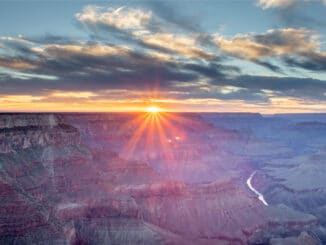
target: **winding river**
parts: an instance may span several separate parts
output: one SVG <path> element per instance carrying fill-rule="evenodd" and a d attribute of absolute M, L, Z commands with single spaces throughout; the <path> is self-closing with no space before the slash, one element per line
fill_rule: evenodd
<path fill-rule="evenodd" d="M 268 204 L 264 198 L 263 194 L 262 194 L 253 187 L 251 182 L 252 180 L 252 179 L 256 173 L 256 171 L 255 171 L 252 173 L 251 174 L 247 180 L 246 183 L 249 189 L 257 195 L 259 200 L 266 206 L 268 206 Z"/>

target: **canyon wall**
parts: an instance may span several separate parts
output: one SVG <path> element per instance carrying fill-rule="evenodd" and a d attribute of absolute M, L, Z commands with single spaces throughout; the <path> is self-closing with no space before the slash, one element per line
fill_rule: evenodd
<path fill-rule="evenodd" d="M 285 244 L 290 241 L 307 244 L 322 244 L 325 218 L 322 204 L 324 193 L 319 197 L 309 195 L 320 211 L 312 212 L 310 203 L 294 204 L 297 194 L 288 195 L 289 189 L 274 189 L 283 186 L 301 191 L 296 183 L 292 183 L 301 172 L 292 171 L 293 176 L 285 183 L 278 181 L 281 176 L 275 167 L 257 166 L 257 160 L 280 156 L 279 143 L 260 138 L 262 128 L 257 135 L 248 129 L 242 130 L 235 126 L 227 128 L 221 121 L 235 120 L 236 115 L 222 116 L 191 114 L 179 115 L 177 123 L 166 117 L 167 123 L 159 127 L 152 124 L 146 124 L 134 114 L 4 114 L 0 115 L 0 244 L 269 244 Z M 246 180 L 256 168 L 260 168 L 253 183 L 266 196 L 269 206 L 263 205 L 246 185 Z M 262 127 L 263 116 L 241 115 L 242 120 L 257 121 L 257 127 Z M 268 145 L 267 153 L 252 150 L 251 144 L 263 146 Z M 306 200 L 303 192 L 301 200 Z M 316 158 L 307 160 L 314 162 Z M 284 154 L 290 154 L 288 149 Z"/>

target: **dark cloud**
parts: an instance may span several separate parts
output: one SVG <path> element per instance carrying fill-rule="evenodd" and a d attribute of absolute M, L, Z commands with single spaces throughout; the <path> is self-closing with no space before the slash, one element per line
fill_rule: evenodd
<path fill-rule="evenodd" d="M 44 90 L 60 89 L 67 90 L 93 90 L 126 88 L 133 89 L 149 88 L 156 85 L 153 83 L 158 83 L 162 89 L 168 88 L 172 82 L 186 82 L 198 79 L 205 73 L 214 72 L 220 76 L 224 73 L 217 70 L 228 70 L 222 66 L 218 66 L 207 68 L 203 66 L 178 62 L 173 60 L 169 61 L 161 60 L 150 55 L 114 46 L 100 46 L 96 45 L 90 46 L 51 45 L 44 48 L 38 60 L 32 59 L 22 61 L 12 57 L 5 57 L 4 63 L 8 66 L 14 67 L 21 66 L 21 72 L 28 74 L 41 74 L 52 75 L 59 78 L 55 81 L 48 81 L 45 79 L 31 79 L 27 80 L 15 79 L 10 79 L 8 75 L 1 78 L 1 82 L 2 88 L 6 88 L 8 92 L 12 92 L 16 90 L 29 91 L 25 89 L 25 86 L 30 86 L 29 88 Z"/>
<path fill-rule="evenodd" d="M 254 62 L 257 64 L 262 66 L 274 72 L 282 74 L 283 73 L 282 68 L 278 67 L 280 66 L 275 65 L 270 62 L 261 60 L 255 60 Z"/>
<path fill-rule="evenodd" d="M 190 71 L 196 72 L 206 77 L 215 79 L 218 78 L 224 78 L 230 75 L 239 74 L 241 70 L 237 67 L 233 66 L 229 66 L 212 63 L 208 65 L 204 65 L 192 63 L 182 65 L 183 69 L 186 69 Z"/>
<path fill-rule="evenodd" d="M 239 70 L 235 67 L 216 64 L 204 65 L 205 64 L 164 62 L 140 53 L 131 52 L 125 58 L 105 56 L 101 58 L 97 57 L 88 56 L 84 54 L 75 56 L 69 55 L 65 59 L 59 58 L 46 60 L 34 71 L 43 74 L 57 74 L 58 80 L 51 80 L 36 78 L 27 80 L 15 78 L 6 74 L 0 74 L 1 94 L 30 94 L 37 95 L 59 90 L 66 91 L 89 91 L 96 92 L 113 89 L 120 89 L 141 90 L 152 89 L 157 86 L 163 91 L 171 91 L 188 92 L 184 98 L 208 98 L 231 99 L 258 101 L 266 101 L 270 95 L 266 95 L 264 91 L 269 91 L 278 96 L 292 97 L 325 101 L 326 99 L 326 82 L 320 80 L 308 78 L 304 79 L 289 77 L 273 77 L 234 75 L 239 74 Z M 226 93 L 216 88 L 229 87 L 239 88 Z M 205 78 L 207 82 L 207 87 L 203 90 L 199 82 L 201 78 Z M 232 74 L 232 71 L 234 76 L 230 77 L 225 74 Z M 185 85 L 180 87 L 181 82 Z"/>
<path fill-rule="evenodd" d="M 48 33 L 46 33 L 46 34 L 38 36 L 30 37 L 21 37 L 21 39 L 27 41 L 27 42 L 31 42 L 37 44 L 66 44 L 64 45 L 71 44 L 78 44 L 80 43 L 79 38 L 74 37 L 67 37 L 59 35 L 55 35 Z"/>
<path fill-rule="evenodd" d="M 237 67 L 223 65 L 219 63 L 200 63 L 191 61 L 163 60 L 145 53 L 112 45 L 86 45 L 82 46 L 76 45 L 47 45 L 39 55 L 39 59 L 23 59 L 24 62 L 36 67 L 22 66 L 20 70 L 28 74 L 43 74 L 56 76 L 57 80 L 52 80 L 37 78 L 21 79 L 5 74 L 0 74 L 1 94 L 30 94 L 35 95 L 46 94 L 52 91 L 90 91 L 95 92 L 113 89 L 145 90 L 152 89 L 157 86 L 163 91 L 171 91 L 188 92 L 184 98 L 204 98 L 233 99 L 249 101 L 266 102 L 269 97 L 264 91 L 269 91 L 279 96 L 302 98 L 325 101 L 326 82 L 319 80 L 281 77 L 243 76 Z M 15 57 L 6 57 L 5 63 L 14 65 L 20 60 Z M 203 90 L 199 82 L 203 78 L 207 80 L 208 86 Z M 225 93 L 222 88 L 230 86 L 238 89 Z M 295 60 L 287 60 L 288 63 L 295 62 L 294 66 L 305 65 Z M 321 64 L 321 57 L 316 56 L 316 64 Z M 31 55 L 27 56 L 32 58 L 33 49 L 28 49 Z M 314 67 L 314 69 L 324 69 L 324 67 Z M 185 85 L 180 87 L 181 82 Z M 192 88 L 187 86 L 193 84 Z"/>
<path fill-rule="evenodd" d="M 326 54 L 322 54 L 314 52 L 310 52 L 312 53 L 302 53 L 299 57 L 291 56 L 287 56 L 283 57 L 283 61 L 288 65 L 292 67 L 299 67 L 307 70 L 316 71 L 326 71 Z"/>
<path fill-rule="evenodd" d="M 200 17 L 193 14 L 192 16 L 186 15 L 182 15 L 180 10 L 179 8 L 177 12 L 176 10 L 176 6 L 172 6 L 167 2 L 160 2 L 156 1 L 154 2 L 149 2 L 148 4 L 154 12 L 156 16 L 157 16 L 165 22 L 169 23 L 173 25 L 178 28 L 182 29 L 186 31 L 194 32 L 198 33 L 203 32 L 203 29 L 200 23 L 200 18 L 197 17 Z"/>
<path fill-rule="evenodd" d="M 231 80 L 219 81 L 214 81 L 214 84 L 232 85 L 241 88 L 247 89 L 254 92 L 259 91 L 266 90 L 274 92 L 279 96 L 289 96 L 299 98 L 303 98 L 315 100 L 326 100 L 326 82 L 321 80 L 306 78 L 284 77 L 275 77 L 253 76 L 245 76 L 240 76 Z"/>

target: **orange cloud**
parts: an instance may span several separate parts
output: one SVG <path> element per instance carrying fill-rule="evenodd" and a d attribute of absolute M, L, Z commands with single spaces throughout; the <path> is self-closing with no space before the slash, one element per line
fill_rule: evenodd
<path fill-rule="evenodd" d="M 92 56 L 100 56 L 121 55 L 126 55 L 130 49 L 126 47 L 120 46 L 97 45 L 96 45 L 46 45 L 43 50 L 38 50 L 38 52 L 40 52 L 47 55 L 47 56 L 66 57 L 72 55 L 76 55 L 80 54 Z"/>
<path fill-rule="evenodd" d="M 196 37 L 178 35 L 167 33 L 158 33 L 143 37 L 142 41 L 147 44 L 167 49 L 182 55 L 189 58 L 214 59 L 215 55 L 214 54 L 206 51 L 199 47 L 196 41 Z"/>
<path fill-rule="evenodd" d="M 214 39 L 220 50 L 224 52 L 229 53 L 235 56 L 252 60 L 266 57 L 277 56 L 292 54 L 297 54 L 313 52 L 319 52 L 320 43 L 318 41 L 318 36 L 308 30 L 302 28 L 298 29 L 290 28 L 284 29 L 273 29 L 261 34 L 247 34 L 237 35 L 230 39 L 225 39 L 223 36 L 217 35 Z M 326 55 L 324 52 L 323 55 Z"/>
<path fill-rule="evenodd" d="M 21 70 L 32 69 L 36 67 L 35 65 L 29 62 L 15 58 L 4 57 L 0 56 L 0 67 L 3 67 L 12 69 Z"/>

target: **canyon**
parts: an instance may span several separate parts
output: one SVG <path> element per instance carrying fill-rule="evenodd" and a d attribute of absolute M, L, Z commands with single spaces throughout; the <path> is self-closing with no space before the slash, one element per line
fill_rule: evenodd
<path fill-rule="evenodd" d="M 304 115 L 263 115 L 252 113 L 2 113 L 0 117 L 0 244 L 304 244 L 326 244 L 326 114 Z"/>

